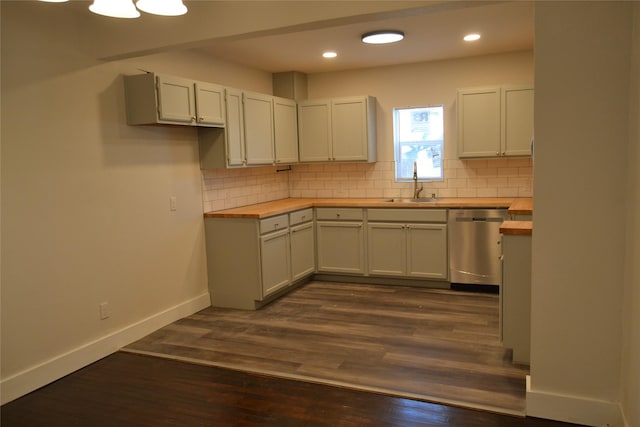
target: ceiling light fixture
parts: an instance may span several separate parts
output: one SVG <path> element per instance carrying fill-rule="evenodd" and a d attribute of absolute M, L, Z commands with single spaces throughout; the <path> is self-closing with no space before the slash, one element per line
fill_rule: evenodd
<path fill-rule="evenodd" d="M 140 12 L 135 7 L 132 0 L 94 0 L 92 5 L 88 7 L 90 11 L 100 15 L 118 18 L 136 18 L 140 16 Z"/>
<path fill-rule="evenodd" d="M 57 3 L 62 2 L 66 2 L 69 0 L 40 0 L 38 1 L 47 2 L 52 2 Z"/>
<path fill-rule="evenodd" d="M 474 33 L 473 33 L 465 36 L 463 37 L 464 41 L 475 41 L 481 38 L 480 34 Z"/>
<path fill-rule="evenodd" d="M 369 44 L 384 44 L 398 42 L 404 38 L 404 33 L 400 31 L 392 30 L 383 30 L 379 31 L 375 31 L 363 34 L 362 37 L 362 42 Z"/>
<path fill-rule="evenodd" d="M 326 52 L 325 52 L 321 55 L 325 58 L 333 58 L 337 57 L 337 53 L 332 51 L 328 51 Z"/>
<path fill-rule="evenodd" d="M 137 8 L 145 12 L 152 14 L 166 16 L 178 16 L 186 14 L 188 10 L 186 6 L 184 5 L 182 0 L 138 0 L 136 3 Z"/>

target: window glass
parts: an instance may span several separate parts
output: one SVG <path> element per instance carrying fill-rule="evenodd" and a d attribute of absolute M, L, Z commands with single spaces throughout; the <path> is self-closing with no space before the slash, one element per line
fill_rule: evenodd
<path fill-rule="evenodd" d="M 394 108 L 393 116 L 395 158 L 396 172 L 395 170 L 396 181 L 409 181 L 413 180 L 414 164 L 416 165 L 417 176 L 419 181 L 440 181 L 444 179 L 443 173 L 444 123 L 444 108 L 442 104 L 435 106 L 430 106 L 403 108 Z"/>

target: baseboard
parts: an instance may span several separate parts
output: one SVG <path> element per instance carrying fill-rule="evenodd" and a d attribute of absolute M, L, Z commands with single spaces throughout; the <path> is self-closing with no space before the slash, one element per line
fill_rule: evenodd
<path fill-rule="evenodd" d="M 35 390 L 117 351 L 122 347 L 131 343 L 173 322 L 210 306 L 210 294 L 206 292 L 196 297 L 95 340 L 7 378 L 3 379 L 0 383 L 0 404 L 4 404 Z"/>
<path fill-rule="evenodd" d="M 572 423 L 590 426 L 605 427 L 622 427 L 624 423 L 621 405 L 617 402 L 590 399 L 579 396 L 558 394 L 544 391 L 532 390 L 529 376 L 527 376 L 527 386 L 526 399 L 527 405 L 526 412 L 528 416 Z"/>

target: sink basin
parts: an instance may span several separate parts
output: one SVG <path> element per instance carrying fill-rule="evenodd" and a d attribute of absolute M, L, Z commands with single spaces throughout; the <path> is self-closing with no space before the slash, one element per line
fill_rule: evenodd
<path fill-rule="evenodd" d="M 394 203 L 429 203 L 436 202 L 439 200 L 436 198 L 432 198 L 428 197 L 430 198 L 397 198 L 389 199 L 385 200 L 385 202 Z"/>

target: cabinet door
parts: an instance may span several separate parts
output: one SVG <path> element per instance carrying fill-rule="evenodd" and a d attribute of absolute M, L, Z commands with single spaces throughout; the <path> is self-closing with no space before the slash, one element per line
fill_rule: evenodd
<path fill-rule="evenodd" d="M 290 283 L 290 254 L 289 229 L 279 231 L 261 236 L 260 241 L 261 256 L 262 294 L 265 297 L 274 292 L 286 286 Z"/>
<path fill-rule="evenodd" d="M 289 99 L 273 97 L 274 109 L 274 123 L 275 155 L 276 163 L 298 163 L 298 142 L 297 105 L 295 101 Z"/>
<path fill-rule="evenodd" d="M 364 243 L 363 222 L 340 222 L 336 221 L 326 222 L 317 222 L 317 239 L 318 271 L 346 273 L 364 274 Z"/>
<path fill-rule="evenodd" d="M 365 98 L 360 97 L 356 98 L 341 98 L 331 102 L 332 156 L 332 160 L 343 161 L 366 161 L 368 158 L 368 139 L 367 116 L 367 106 Z"/>
<path fill-rule="evenodd" d="M 448 279 L 448 273 L 447 228 L 446 224 L 407 224 L 407 275 L 413 277 L 419 277 L 437 279 Z"/>
<path fill-rule="evenodd" d="M 157 76 L 158 108 L 159 120 L 170 122 L 175 122 L 181 124 L 186 124 L 195 123 L 196 117 L 195 95 L 194 82 L 190 80 L 166 76 Z"/>
<path fill-rule="evenodd" d="M 530 86 L 505 86 L 502 91 L 502 155 L 507 156 L 531 156 L 531 140 L 533 136 L 534 98 L 534 89 Z"/>
<path fill-rule="evenodd" d="M 272 97 L 267 95 L 244 92 L 243 103 L 245 134 L 245 139 L 246 161 L 248 165 L 261 165 L 274 163 L 274 153 L 273 106 Z"/>
<path fill-rule="evenodd" d="M 332 156 L 330 149 L 331 129 L 331 117 L 330 110 L 331 106 L 329 101 L 308 101 L 298 105 L 299 133 L 299 153 L 301 162 L 325 162 L 330 160 Z"/>
<path fill-rule="evenodd" d="M 460 158 L 473 157 L 495 157 L 500 155 L 501 128 L 500 124 L 501 114 L 500 103 L 501 99 L 499 86 L 485 89 L 464 90 L 458 91 L 458 154 Z"/>
<path fill-rule="evenodd" d="M 225 111 L 224 88 L 221 86 L 208 83 L 195 82 L 197 121 L 198 125 L 203 126 L 221 127 L 225 125 Z"/>
<path fill-rule="evenodd" d="M 370 274 L 394 276 L 404 276 L 406 271 L 406 250 L 405 227 L 403 224 L 391 223 L 368 223 L 368 255 L 369 259 L 368 268 Z"/>
<path fill-rule="evenodd" d="M 309 222 L 291 227 L 291 270 L 292 281 L 295 281 L 311 274 L 315 271 L 315 248 L 314 227 L 313 222 Z"/>
<path fill-rule="evenodd" d="M 242 166 L 245 162 L 244 139 L 244 129 L 242 105 L 242 92 L 234 89 L 226 89 L 226 120 L 225 137 L 227 157 L 227 166 Z"/>

